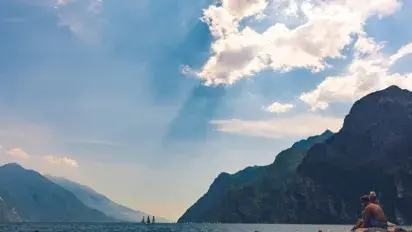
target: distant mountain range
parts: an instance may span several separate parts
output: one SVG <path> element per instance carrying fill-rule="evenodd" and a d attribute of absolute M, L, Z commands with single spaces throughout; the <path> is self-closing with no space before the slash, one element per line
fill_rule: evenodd
<path fill-rule="evenodd" d="M 55 177 L 46 175 L 47 178 L 69 191 L 73 193 L 80 201 L 89 207 L 103 212 L 108 216 L 122 221 L 135 222 L 140 222 L 143 216 L 147 218 L 147 216 L 152 216 L 146 213 L 131 209 L 122 205 L 115 203 L 105 196 L 97 192 L 91 188 L 80 184 L 62 177 Z M 164 218 L 154 216 L 156 217 L 156 222 L 164 223 L 171 222 Z"/>
<path fill-rule="evenodd" d="M 405 224 L 412 224 L 412 92 L 392 86 L 388 88 L 368 95 L 355 102 L 349 113 L 345 118 L 342 129 L 335 134 L 327 131 L 320 136 L 312 137 L 294 144 L 291 148 L 281 152 L 272 164 L 262 167 L 251 167 L 233 175 L 225 173 L 220 174 L 210 187 L 207 193 L 185 212 L 178 222 L 260 223 L 337 224 L 349 224 L 355 221 L 360 212 L 359 197 L 372 190 L 377 192 L 388 219 L 394 222 L 400 217 Z"/>
<path fill-rule="evenodd" d="M 143 216 L 148 217 L 148 214 L 125 207 L 114 202 L 91 188 L 60 177 L 44 176 L 37 172 L 25 169 L 17 163 L 11 163 L 0 167 L 0 222 L 140 222 Z M 156 222 L 169 222 L 168 220 L 160 217 L 156 217 Z"/>
<path fill-rule="evenodd" d="M 40 174 L 31 170 L 27 170 L 15 163 L 11 163 L 0 167 L 0 221 L 5 222 L 102 222 L 115 221 L 117 220 L 107 216 L 103 213 L 97 210 L 92 209 L 84 205 L 74 194 L 54 183 Z"/>

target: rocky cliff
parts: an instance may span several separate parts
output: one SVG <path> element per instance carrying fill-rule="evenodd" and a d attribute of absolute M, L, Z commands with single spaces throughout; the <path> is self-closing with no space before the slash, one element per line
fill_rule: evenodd
<path fill-rule="evenodd" d="M 271 186 L 265 186 L 266 183 L 272 183 L 272 188 L 280 189 L 293 175 L 298 165 L 310 147 L 331 137 L 333 133 L 329 131 L 325 131 L 321 136 L 314 136 L 296 143 L 290 148 L 283 151 L 277 155 L 274 163 L 266 166 L 257 166 L 249 167 L 234 174 L 222 173 L 214 180 L 207 193 L 203 196 L 191 207 L 186 212 L 179 220 L 179 222 L 251 222 L 259 222 L 258 215 L 251 215 L 247 212 L 253 213 L 254 210 L 248 208 L 247 204 L 252 207 L 256 206 L 254 202 L 259 200 L 266 195 L 264 191 Z M 235 205 L 242 206 L 245 212 L 240 212 L 239 209 L 234 210 Z M 233 199 L 238 199 L 243 201 L 243 203 L 229 202 Z M 261 187 L 264 189 L 257 189 L 257 186 Z"/>
<path fill-rule="evenodd" d="M 359 207 L 359 202 L 355 200 L 362 194 L 373 189 L 380 195 L 380 201 L 389 219 L 394 221 L 398 218 L 403 218 L 405 224 L 412 224 L 412 142 L 412 92 L 400 89 L 394 85 L 382 91 L 376 92 L 366 96 L 355 103 L 345 119 L 344 124 L 340 132 L 324 143 L 312 147 L 298 168 L 298 183 L 295 187 L 302 192 L 302 202 L 309 202 L 307 197 L 314 197 L 313 202 L 317 202 L 317 207 L 310 206 L 309 203 L 304 204 L 306 208 L 314 208 L 323 212 L 328 218 L 320 217 L 317 221 L 325 223 L 331 221 L 339 223 L 353 222 L 356 211 Z M 294 220 L 304 222 L 306 218 L 302 215 Z M 310 186 L 318 186 L 314 191 L 308 191 Z"/>
<path fill-rule="evenodd" d="M 373 190 L 378 193 L 382 205 L 389 219 L 394 222 L 398 218 L 403 218 L 405 224 L 412 223 L 412 142 L 412 93 L 394 86 L 368 95 L 355 103 L 346 117 L 342 129 L 330 138 L 315 144 L 307 150 L 300 151 L 300 155 L 289 155 L 287 150 L 279 155 L 273 164 L 269 166 L 262 177 L 245 184 L 238 188 L 227 191 L 219 198 L 219 203 L 215 203 L 206 213 L 193 215 L 190 210 L 197 207 L 196 204 L 183 215 L 179 222 L 192 221 L 248 222 L 253 223 L 286 223 L 345 224 L 354 222 L 360 210 L 359 196 Z M 296 164 L 288 168 L 288 163 Z"/>

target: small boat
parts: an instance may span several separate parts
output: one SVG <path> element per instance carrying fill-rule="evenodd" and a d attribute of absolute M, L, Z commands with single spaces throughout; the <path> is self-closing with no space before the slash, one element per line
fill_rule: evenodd
<path fill-rule="evenodd" d="M 395 227 L 397 226 L 391 223 L 390 224 L 388 223 L 389 225 L 387 229 L 377 228 L 359 228 L 353 231 L 356 232 L 412 232 L 412 230 L 402 229 L 404 228 Z"/>
<path fill-rule="evenodd" d="M 394 232 L 396 231 L 394 227 L 388 227 L 388 229 L 376 228 L 359 228 L 353 231 L 356 232 Z"/>

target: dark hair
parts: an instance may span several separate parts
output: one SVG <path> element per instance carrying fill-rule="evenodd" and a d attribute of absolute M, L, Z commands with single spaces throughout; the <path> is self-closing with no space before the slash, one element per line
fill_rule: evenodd
<path fill-rule="evenodd" d="M 370 201 L 369 196 L 367 195 L 363 195 L 365 196 L 361 196 L 360 199 L 362 203 L 369 203 Z"/>

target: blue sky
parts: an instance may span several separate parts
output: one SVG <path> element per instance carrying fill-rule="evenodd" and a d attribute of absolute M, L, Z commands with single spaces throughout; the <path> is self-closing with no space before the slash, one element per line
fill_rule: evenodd
<path fill-rule="evenodd" d="M 341 127 L 343 118 L 354 101 L 368 93 L 395 84 L 407 89 L 412 89 L 411 58 L 412 27 L 409 22 L 412 11 L 412 5 L 410 1 L 382 0 L 347 1 L 339 0 L 320 1 L 314 0 L 225 0 L 216 5 L 212 0 L 137 0 L 2 0 L 0 6 L 0 159 L 3 163 L 15 161 L 44 173 L 67 177 L 88 185 L 118 202 L 137 209 L 175 220 L 206 191 L 213 180 L 221 172 L 234 172 L 251 165 L 261 165 L 271 163 L 279 151 L 288 147 L 295 141 L 330 129 L 336 132 Z"/>

